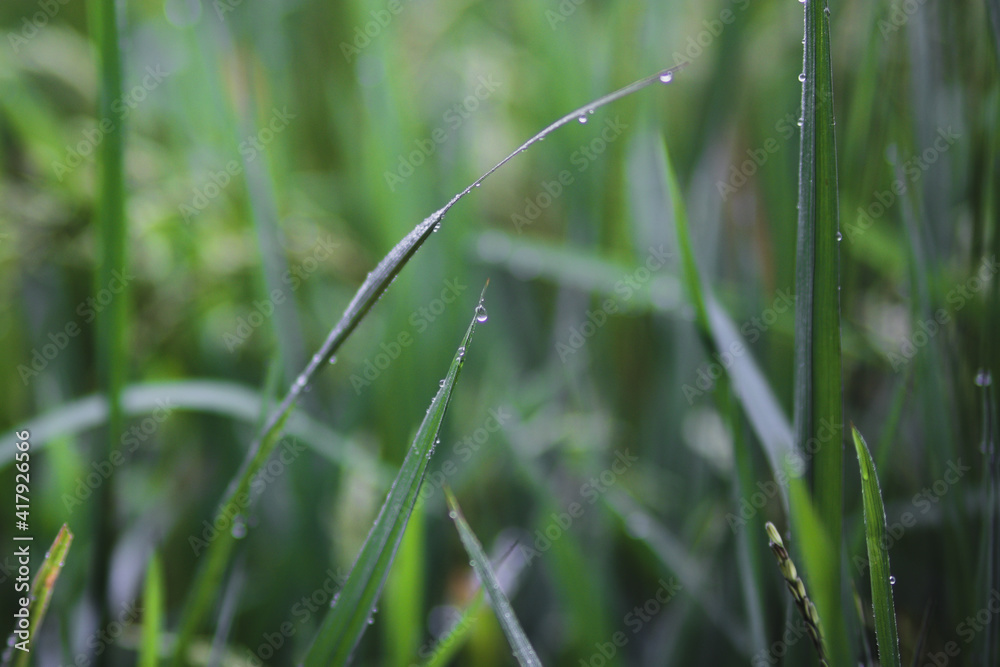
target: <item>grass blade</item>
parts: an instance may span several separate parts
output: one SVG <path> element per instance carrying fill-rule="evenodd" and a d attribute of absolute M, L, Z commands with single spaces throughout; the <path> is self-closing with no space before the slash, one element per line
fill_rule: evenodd
<path fill-rule="evenodd" d="M 798 208 L 798 223 L 796 280 L 795 387 L 795 438 L 800 447 L 809 441 L 824 443 L 813 457 L 813 488 L 818 517 L 834 551 L 829 573 L 812 572 L 829 585 L 814 588 L 814 596 L 826 626 L 834 664 L 850 664 L 841 598 L 840 552 L 842 543 L 843 472 L 843 426 L 839 286 L 839 226 L 837 170 L 832 82 L 831 38 L 827 0 L 805 0 L 804 53 Z"/>
<path fill-rule="evenodd" d="M 121 285 L 121 290 L 96 317 L 96 363 L 99 388 L 108 396 L 110 411 L 108 430 L 95 448 L 94 460 L 110 457 L 125 430 L 121 396 L 126 381 L 128 345 L 127 326 L 128 281 L 120 278 L 123 272 L 127 274 L 127 223 L 125 215 L 124 154 L 124 115 L 116 110 L 122 99 L 122 69 L 119 26 L 123 19 L 124 6 L 114 0 L 93 0 L 88 7 L 99 54 L 100 80 L 98 115 L 104 138 L 97 147 L 99 183 L 96 220 L 99 239 L 99 268 L 95 275 L 95 297 L 99 298 L 110 286 Z M 91 593 L 99 611 L 99 627 L 106 627 L 111 619 L 107 597 L 112 552 L 116 539 L 114 516 L 114 484 L 105 484 L 98 490 L 92 513 L 95 538 L 91 570 Z"/>
<path fill-rule="evenodd" d="M 874 462 L 866 443 L 857 428 L 852 425 L 852 434 L 860 468 L 866 531 L 867 551 L 870 565 L 871 587 L 880 664 L 886 667 L 899 667 L 900 659 L 892 585 L 893 580 L 890 569 L 887 544 L 885 511 Z"/>
<path fill-rule="evenodd" d="M 29 664 L 31 644 L 38 635 L 57 580 L 74 537 L 67 525 L 63 524 L 39 569 L 33 581 L 30 593 L 30 602 L 28 606 L 28 630 L 31 640 L 26 640 L 15 631 L 8 640 L 7 648 L 3 655 L 2 666 L 17 665 L 17 667 L 25 667 Z"/>
<path fill-rule="evenodd" d="M 289 413 L 299 397 L 313 381 L 321 369 L 328 363 L 409 260 L 439 226 L 446 213 L 461 199 L 510 160 L 557 129 L 605 105 L 657 83 L 669 83 L 682 64 L 638 80 L 566 114 L 540 131 L 453 197 L 440 209 L 423 220 L 396 245 L 368 275 L 321 347 L 297 378 L 285 396 L 268 418 L 262 433 L 250 447 L 242 465 L 227 489 L 215 519 L 226 521 L 240 511 L 235 500 L 248 489 L 252 477 L 267 461 L 278 441 Z M 220 532 L 219 537 L 212 542 L 193 585 L 184 610 L 175 648 L 174 665 L 181 665 L 181 658 L 215 595 L 215 584 L 221 576 L 233 545 L 233 538 L 228 532 Z"/>
<path fill-rule="evenodd" d="M 392 487 L 369 535 L 335 604 L 326 616 L 304 663 L 307 667 L 334 664 L 346 664 L 369 623 L 414 506 L 450 400 L 477 322 L 485 321 L 486 313 L 483 303 L 485 287 L 472 320 L 443 382 L 415 436 Z"/>
<path fill-rule="evenodd" d="M 161 562 L 155 553 L 151 558 L 147 570 L 143 599 L 143 613 L 141 643 L 138 663 L 140 667 L 154 667 L 158 664 L 161 641 L 161 634 L 165 601 L 165 590 Z"/>
<path fill-rule="evenodd" d="M 464 547 L 472 560 L 472 565 L 489 596 L 490 602 L 514 652 L 514 656 L 522 667 L 541 667 L 541 663 L 521 627 L 489 561 L 481 545 L 462 514 L 457 501 L 450 488 L 444 488 L 450 510 L 449 515 L 454 520 Z"/>

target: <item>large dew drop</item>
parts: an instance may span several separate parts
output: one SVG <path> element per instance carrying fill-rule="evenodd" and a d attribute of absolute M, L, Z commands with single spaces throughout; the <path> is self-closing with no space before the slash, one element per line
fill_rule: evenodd
<path fill-rule="evenodd" d="M 486 322 L 488 318 L 488 314 L 485 307 L 480 303 L 476 309 L 476 321 L 480 323 Z"/>
<path fill-rule="evenodd" d="M 659 75 L 660 82 L 665 84 L 671 82 L 673 78 L 673 71 L 665 71 Z"/>

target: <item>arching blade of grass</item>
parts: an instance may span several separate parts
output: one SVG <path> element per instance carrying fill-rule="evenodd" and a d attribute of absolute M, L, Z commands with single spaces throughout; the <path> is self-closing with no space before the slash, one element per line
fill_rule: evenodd
<path fill-rule="evenodd" d="M 812 576 L 828 585 L 814 585 L 813 596 L 825 623 L 833 665 L 847 665 L 850 654 L 841 602 L 841 568 L 843 484 L 843 432 L 839 284 L 839 227 L 837 169 L 832 82 L 831 38 L 827 0 L 805 0 L 804 53 L 797 236 L 794 424 L 797 444 L 821 443 L 813 457 L 813 483 L 816 512 L 833 551 L 831 558 L 823 560 L 832 570 L 822 573 L 814 571 L 820 563 L 810 563 Z"/>
<path fill-rule="evenodd" d="M 308 667 L 346 664 L 369 623 L 417 498 L 428 464 L 437 442 L 440 429 L 477 322 L 485 320 L 485 287 L 467 331 L 453 359 L 450 369 L 417 432 L 390 491 L 345 584 L 332 609 L 328 613 L 303 663 Z"/>
<path fill-rule="evenodd" d="M 478 540 L 462 514 L 457 501 L 450 488 L 444 488 L 450 510 L 449 514 L 456 524 L 462 543 L 471 559 L 472 565 L 489 596 L 489 600 L 514 652 L 514 656 L 522 667 L 541 667 L 541 663 L 521 627 L 489 561 Z"/>
<path fill-rule="evenodd" d="M 240 512 L 236 499 L 246 493 L 253 475 L 265 464 L 280 438 L 287 417 L 300 395 L 313 381 L 323 366 L 328 363 L 409 260 L 437 228 L 448 211 L 461 199 L 506 163 L 552 132 L 600 107 L 657 83 L 669 83 L 681 66 L 676 66 L 641 79 L 568 113 L 536 134 L 451 199 L 440 209 L 423 220 L 394 247 L 368 275 L 319 350 L 293 384 L 281 402 L 268 418 L 262 433 L 250 447 L 242 465 L 227 489 L 216 518 L 228 522 L 227 516 L 237 516 Z M 202 563 L 181 616 L 181 623 L 175 648 L 174 664 L 179 665 L 186 649 L 209 607 L 216 592 L 216 583 L 221 578 L 234 542 L 230 533 L 221 531 L 218 537 L 212 542 Z"/>
<path fill-rule="evenodd" d="M 66 524 L 63 524 L 39 569 L 31 586 L 28 610 L 30 640 L 26 640 L 16 634 L 17 627 L 8 640 L 2 663 L 3 667 L 14 664 L 18 667 L 26 667 L 29 663 L 34 641 L 38 637 L 41 626 L 56 583 L 73 539 L 73 535 Z"/>
<path fill-rule="evenodd" d="M 860 467 L 867 546 L 870 569 L 871 586 L 879 659 L 882 667 L 898 667 L 900 663 L 899 647 L 892 587 L 892 580 L 887 547 L 885 511 L 874 462 L 866 443 L 857 428 L 852 425 L 852 435 Z"/>
<path fill-rule="evenodd" d="M 154 553 L 150 560 L 147 570 L 143 596 L 143 612 L 141 641 L 139 659 L 138 663 L 140 667 L 155 667 L 159 662 L 165 595 L 162 567 L 158 556 Z"/>

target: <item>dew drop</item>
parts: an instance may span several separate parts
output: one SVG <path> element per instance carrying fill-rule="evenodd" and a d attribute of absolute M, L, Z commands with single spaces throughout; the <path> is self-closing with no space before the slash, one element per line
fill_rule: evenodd
<path fill-rule="evenodd" d="M 981 369 L 978 373 L 975 379 L 975 384 L 980 387 L 987 387 L 992 385 L 992 379 L 990 371 L 985 369 Z"/>
<path fill-rule="evenodd" d="M 797 126 L 801 128 L 803 125 L 803 119 L 801 118 L 800 117 L 797 121 Z"/>
<path fill-rule="evenodd" d="M 665 84 L 671 82 L 673 78 L 673 71 L 665 71 L 660 74 L 659 77 L 660 82 Z"/>
<path fill-rule="evenodd" d="M 798 76 L 798 80 L 801 82 L 805 82 L 806 78 L 806 77 L 805 73 L 800 73 Z"/>
<path fill-rule="evenodd" d="M 245 521 L 241 517 L 237 517 L 233 524 L 231 531 L 233 538 L 238 539 L 245 538 L 247 530 Z"/>
<path fill-rule="evenodd" d="M 337 360 L 337 358 L 336 356 L 332 356 L 329 360 L 329 364 L 333 365 L 336 364 Z"/>
<path fill-rule="evenodd" d="M 477 183 L 479 182 L 475 183 L 475 187 L 478 188 L 481 186 L 481 183 Z"/>
<path fill-rule="evenodd" d="M 486 308 L 480 303 L 476 309 L 476 321 L 480 323 L 486 322 L 488 318 L 488 314 Z"/>
<path fill-rule="evenodd" d="M 461 356 L 465 354 L 466 350 L 465 346 L 460 346 L 457 351 L 459 356 Z"/>
<path fill-rule="evenodd" d="M 445 386 L 446 381 L 445 379 L 441 379 L 439 382 L 439 387 L 442 388 Z"/>
<path fill-rule="evenodd" d="M 830 16 L 831 12 L 831 11 L 828 5 L 827 7 L 824 8 L 824 14 L 828 17 Z"/>
<path fill-rule="evenodd" d="M 839 230 L 836 234 L 836 239 L 839 243 L 842 240 L 843 236 L 841 232 Z"/>
<path fill-rule="evenodd" d="M 586 116 L 581 115 L 578 119 L 577 119 L 579 123 L 583 124 L 587 123 L 587 119 L 588 120 Z"/>
<path fill-rule="evenodd" d="M 457 512 L 453 510 L 452 510 L 450 511 L 449 512 L 449 517 L 452 519 L 457 519 Z"/>
<path fill-rule="evenodd" d="M 890 585 L 894 585 L 896 583 L 896 579 L 894 575 L 892 575 L 889 577 L 889 581 Z"/>
<path fill-rule="evenodd" d="M 438 232 L 441 227 L 441 222 L 439 221 L 434 225 L 433 232 Z"/>

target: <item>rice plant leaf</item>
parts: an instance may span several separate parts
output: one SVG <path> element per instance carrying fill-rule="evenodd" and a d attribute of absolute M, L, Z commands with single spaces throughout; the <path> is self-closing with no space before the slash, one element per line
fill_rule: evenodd
<path fill-rule="evenodd" d="M 151 557 L 147 570 L 143 598 L 143 612 L 141 641 L 138 664 L 142 667 L 154 667 L 158 664 L 161 641 L 161 634 L 165 601 L 163 572 L 159 557 L 155 554 Z"/>
<path fill-rule="evenodd" d="M 481 545 L 462 514 L 456 498 L 449 488 L 444 488 L 450 510 L 449 514 L 456 524 L 461 540 L 470 558 L 473 567 L 482 582 L 498 620 L 508 639 L 514 652 L 514 656 L 522 667 L 541 667 L 541 663 L 520 625 L 489 561 Z"/>
<path fill-rule="evenodd" d="M 485 321 L 485 287 L 468 329 L 454 357 L 449 370 L 430 406 L 415 436 L 386 500 L 332 609 L 328 613 L 303 663 L 308 667 L 346 664 L 374 614 L 376 604 L 403 536 L 425 475 L 427 466 L 437 442 L 439 432 L 469 345 L 478 321 Z"/>
<path fill-rule="evenodd" d="M 892 580 L 887 547 L 886 519 L 882 497 L 873 459 L 863 436 L 852 423 L 852 434 L 860 469 L 868 556 L 870 565 L 871 587 L 880 664 L 884 667 L 899 667 L 900 659 L 892 585 Z"/>
<path fill-rule="evenodd" d="M 724 352 L 733 357 L 733 363 L 726 371 L 733 388 L 765 452 L 773 475 L 777 478 L 784 475 L 787 463 L 797 458 L 790 425 L 769 385 L 744 344 L 735 324 L 714 298 L 710 289 L 703 285 L 697 266 L 692 245 L 686 209 L 665 142 L 661 137 L 659 144 L 668 193 L 671 199 L 685 286 L 695 310 L 695 320 L 702 340 L 708 352 L 718 355 Z M 785 485 L 779 485 L 784 506 L 788 510 L 788 499 Z M 745 354 L 736 354 L 735 350 L 743 350 Z"/>
<path fill-rule="evenodd" d="M 839 286 L 839 215 L 829 11 L 826 0 L 805 0 L 804 49 L 797 236 L 794 424 L 797 444 L 802 448 L 808 441 L 821 443 L 813 457 L 813 486 L 817 515 L 833 549 L 832 558 L 822 560 L 831 568 L 828 572 L 818 573 L 819 563 L 809 564 L 811 573 L 830 585 L 814 586 L 813 596 L 826 625 L 833 664 L 849 664 L 850 653 L 841 601 L 841 565 L 843 486 L 843 433 Z"/>
<path fill-rule="evenodd" d="M 28 607 L 28 630 L 30 639 L 26 640 L 15 632 L 9 637 L 2 661 L 2 666 L 13 665 L 20 667 L 26 667 L 29 663 L 32 645 L 40 630 L 56 583 L 73 539 L 73 534 L 64 523 L 47 553 L 32 583 Z"/>
<path fill-rule="evenodd" d="M 278 441 L 289 413 L 300 396 L 339 349 L 409 260 L 440 225 L 445 215 L 456 203 L 509 161 L 557 129 L 603 106 L 657 83 L 669 83 L 683 64 L 653 74 L 597 99 L 559 118 L 529 139 L 453 197 L 441 208 L 416 225 L 378 264 L 367 276 L 320 348 L 294 382 L 281 402 L 268 417 L 261 435 L 251 444 L 243 463 L 230 484 L 219 507 L 217 519 L 232 511 L 236 498 L 246 491 L 252 477 L 267 461 Z M 182 620 L 174 652 L 174 665 L 180 665 L 182 656 L 190 643 L 215 594 L 215 584 L 224 569 L 233 545 L 233 538 L 227 533 L 222 533 L 210 545 L 201 565 L 181 616 Z"/>

